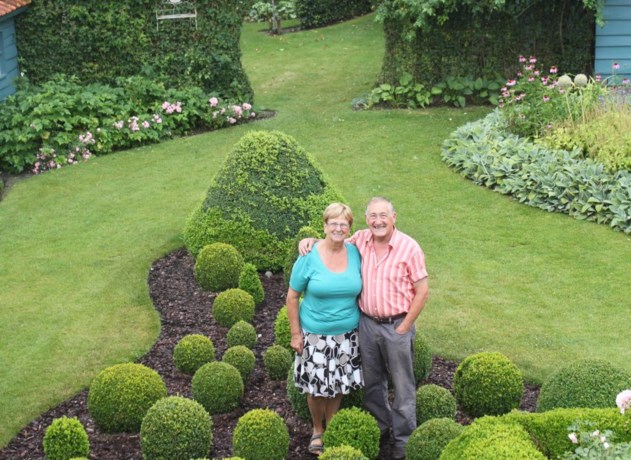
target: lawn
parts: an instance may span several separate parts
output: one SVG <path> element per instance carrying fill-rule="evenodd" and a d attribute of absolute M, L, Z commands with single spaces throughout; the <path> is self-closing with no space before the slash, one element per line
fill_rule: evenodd
<path fill-rule="evenodd" d="M 283 130 L 308 150 L 360 217 L 367 198 L 378 193 L 391 197 L 398 209 L 400 228 L 418 239 L 426 253 L 430 279 L 431 297 L 417 324 L 437 354 L 457 360 L 481 350 L 499 351 L 510 357 L 531 381 L 539 381 L 570 360 L 587 357 L 607 359 L 631 371 L 630 329 L 624 325 L 631 297 L 631 238 L 598 225 L 530 208 L 470 183 L 447 168 L 440 159 L 440 144 L 456 126 L 486 115 L 486 108 L 353 112 L 350 100 L 369 91 L 379 73 L 384 44 L 380 26 L 369 16 L 330 28 L 271 37 L 258 31 L 265 26 L 246 23 L 242 36 L 243 62 L 254 88 L 258 108 L 276 110 L 275 118 L 114 154 L 15 183 L 0 206 L 0 445 L 6 444 L 19 429 L 39 414 L 88 385 L 94 374 L 108 365 L 138 358 L 152 346 L 160 326 L 147 291 L 147 274 L 152 261 L 182 245 L 181 234 L 186 218 L 201 201 L 212 178 L 233 145 L 247 130 Z"/>

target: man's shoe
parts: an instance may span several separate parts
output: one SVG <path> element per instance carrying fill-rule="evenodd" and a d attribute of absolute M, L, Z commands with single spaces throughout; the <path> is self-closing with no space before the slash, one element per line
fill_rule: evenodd
<path fill-rule="evenodd" d="M 393 453 L 392 460 L 405 460 L 405 453 L 404 451 L 400 451 L 395 450 Z"/>

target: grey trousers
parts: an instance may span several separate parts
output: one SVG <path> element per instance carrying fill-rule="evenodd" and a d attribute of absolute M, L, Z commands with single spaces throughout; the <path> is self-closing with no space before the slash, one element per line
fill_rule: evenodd
<path fill-rule="evenodd" d="M 402 319 L 396 321 L 392 324 L 379 324 L 362 314 L 360 318 L 359 329 L 359 345 L 365 384 L 364 393 L 364 406 L 376 419 L 382 433 L 387 432 L 391 426 L 394 440 L 395 452 L 402 454 L 410 435 L 416 427 L 416 386 L 413 368 L 413 346 L 416 329 L 414 325 L 408 333 L 403 335 L 396 333 L 395 329 Z M 388 373 L 389 371 L 394 388 L 394 399 L 391 406 L 388 399 Z"/>

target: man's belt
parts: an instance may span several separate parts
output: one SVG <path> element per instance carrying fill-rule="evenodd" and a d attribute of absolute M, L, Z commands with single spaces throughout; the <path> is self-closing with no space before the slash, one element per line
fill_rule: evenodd
<path fill-rule="evenodd" d="M 393 316 L 383 317 L 374 317 L 363 313 L 366 317 L 370 319 L 379 324 L 391 324 L 395 322 L 396 320 L 404 318 L 407 314 L 408 313 L 401 313 Z"/>

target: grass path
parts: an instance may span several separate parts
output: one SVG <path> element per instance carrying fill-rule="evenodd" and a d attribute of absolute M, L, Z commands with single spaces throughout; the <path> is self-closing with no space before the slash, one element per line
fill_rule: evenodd
<path fill-rule="evenodd" d="M 577 357 L 603 357 L 631 370 L 628 326 L 624 327 L 631 297 L 631 246 L 629 238 L 596 225 L 529 208 L 470 183 L 449 170 L 439 159 L 441 141 L 457 126 L 484 115 L 487 109 L 352 112 L 349 100 L 368 91 L 378 75 L 383 47 L 382 32 L 369 16 L 339 26 L 270 38 L 256 30 L 261 26 L 246 24 L 243 33 L 243 59 L 260 107 L 277 110 L 277 116 L 264 121 L 114 154 L 17 183 L 0 205 L 0 445 L 5 445 L 18 430 L 39 414 L 87 385 L 94 375 L 105 366 L 141 356 L 156 339 L 160 326 L 148 295 L 147 272 L 153 260 L 182 245 L 181 234 L 185 219 L 202 199 L 212 177 L 235 142 L 248 130 L 279 129 L 293 136 L 314 156 L 360 217 L 367 198 L 378 193 L 391 197 L 399 211 L 399 227 L 417 238 L 425 250 L 431 278 L 431 297 L 418 325 L 438 354 L 457 359 L 481 350 L 502 351 L 518 364 L 529 380 L 540 381 L 555 368 Z"/>

